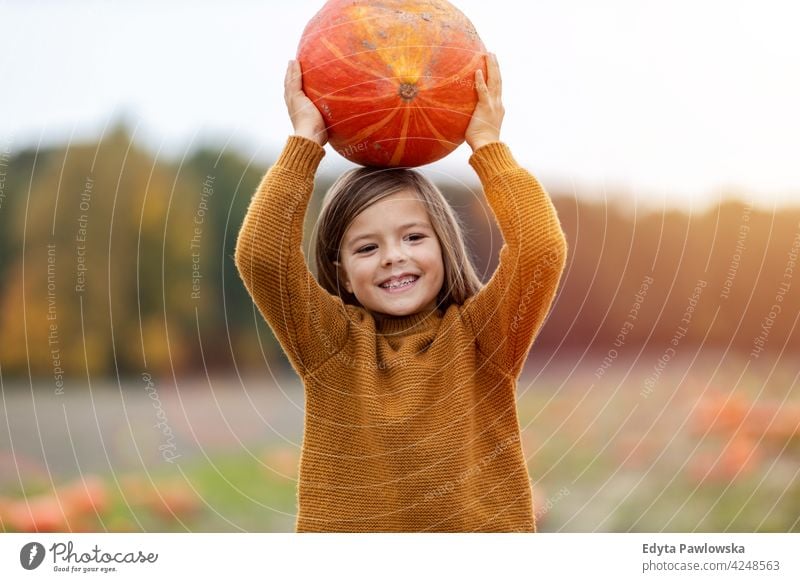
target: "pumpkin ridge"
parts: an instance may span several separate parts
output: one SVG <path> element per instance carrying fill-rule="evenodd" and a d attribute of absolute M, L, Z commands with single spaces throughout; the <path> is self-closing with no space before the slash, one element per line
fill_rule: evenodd
<path fill-rule="evenodd" d="M 348 139 L 339 143 L 342 145 L 353 145 L 353 144 L 363 140 L 372 133 L 389 123 L 398 113 L 399 109 L 396 108 L 391 110 L 385 118 L 366 127 L 359 132 Z"/>
<path fill-rule="evenodd" d="M 383 78 L 382 74 L 366 67 L 356 62 L 351 62 L 351 57 L 355 54 L 361 54 L 359 53 L 352 53 L 346 56 L 332 43 L 327 38 L 321 38 L 321 42 L 338 60 L 360 72 L 370 75 L 377 78 Z M 363 51 L 367 53 L 371 51 Z"/>
<path fill-rule="evenodd" d="M 407 139 L 407 135 L 411 111 L 410 105 L 406 104 L 404 111 L 404 115 L 403 124 L 400 137 L 400 140 L 390 161 L 390 165 L 397 165 L 402 157 L 404 152 Z"/>

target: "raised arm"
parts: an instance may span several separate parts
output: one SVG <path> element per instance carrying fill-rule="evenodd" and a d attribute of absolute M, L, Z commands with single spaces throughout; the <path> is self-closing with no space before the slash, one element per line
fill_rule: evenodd
<path fill-rule="evenodd" d="M 488 202 L 495 216 L 505 242 L 500 252 L 499 266 L 486 286 L 462 306 L 462 314 L 472 327 L 479 350 L 500 368 L 515 377 L 520 373 L 527 354 L 551 307 L 566 260 L 567 246 L 556 212 L 548 195 L 536 179 L 515 161 L 508 147 L 499 141 L 499 131 L 504 113 L 501 98 L 501 81 L 496 59 L 492 56 L 488 61 L 489 80 L 485 82 L 480 72 L 476 73 L 476 85 L 479 101 L 467 132 L 467 141 L 474 151 L 470 163 L 480 178 Z"/>
<path fill-rule="evenodd" d="M 313 370 L 336 352 L 346 337 L 347 318 L 342 302 L 320 287 L 308 268 L 302 250 L 303 222 L 313 189 L 315 172 L 324 154 L 325 129 L 316 124 L 314 113 L 321 118 L 311 102 L 304 104 L 299 78 L 299 65 L 290 62 L 286 80 L 286 99 L 296 135 L 290 137 L 275 165 L 267 172 L 251 201 L 236 244 L 235 262 L 241 277 L 259 310 L 274 332 L 294 367 L 301 376 Z M 309 106 L 313 111 L 302 109 Z"/>

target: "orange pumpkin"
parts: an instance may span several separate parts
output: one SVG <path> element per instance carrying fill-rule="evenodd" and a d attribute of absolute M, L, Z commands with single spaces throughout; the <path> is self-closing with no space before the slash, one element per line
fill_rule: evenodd
<path fill-rule="evenodd" d="M 63 505 L 69 508 L 70 511 L 79 514 L 88 514 L 95 515 L 103 512 L 108 508 L 109 504 L 107 487 L 100 477 L 92 475 L 88 475 L 83 478 L 60 488 L 59 493 L 59 497 Z"/>
<path fill-rule="evenodd" d="M 328 129 L 329 140 L 334 149 L 349 160 L 367 166 L 417 166 L 433 162 L 447 155 L 462 143 L 477 100 L 473 75 L 480 67 L 486 76 L 485 48 L 471 23 L 460 11 L 444 0 L 329 0 L 306 27 L 300 42 L 297 56 L 303 72 L 303 89 L 323 115 Z"/>

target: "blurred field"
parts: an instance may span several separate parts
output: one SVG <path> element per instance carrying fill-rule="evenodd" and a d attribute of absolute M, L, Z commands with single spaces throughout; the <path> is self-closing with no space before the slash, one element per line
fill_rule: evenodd
<path fill-rule="evenodd" d="M 519 406 L 524 448 L 531 472 L 539 531 L 800 531 L 800 398 L 795 367 L 788 365 L 762 370 L 746 359 L 710 353 L 670 361 L 649 393 L 642 386 L 659 355 L 641 354 L 637 360 L 617 359 L 600 379 L 594 375 L 601 358 L 561 352 L 552 360 L 542 355 L 532 358 L 519 385 Z M 25 387 L 4 385 L 0 425 L 0 515 L 3 531 L 294 531 L 297 462 L 302 434 L 302 389 L 293 378 L 183 380 L 177 389 L 157 379 L 158 402 L 170 431 L 173 462 L 164 460 L 165 432 L 158 429 L 154 401 L 136 377 L 122 386 L 93 386 L 92 392 L 69 387 L 57 398 L 50 389 L 31 392 Z"/>
<path fill-rule="evenodd" d="M 543 528 L 547 531 L 782 531 L 800 531 L 800 395 L 796 389 L 797 373 L 793 365 L 769 371 L 755 368 L 746 359 L 707 353 L 670 362 L 649 394 L 643 390 L 643 379 L 649 376 L 659 354 L 642 354 L 635 363 L 617 360 L 602 381 L 596 379 L 590 358 L 572 374 L 548 374 L 533 380 L 530 389 L 520 400 L 521 422 Z M 549 384 L 553 392 L 540 390 Z"/>
<path fill-rule="evenodd" d="M 136 144 L 130 129 L 120 123 L 96 142 L 23 149 L 8 157 L 0 225 L 0 525 L 4 531 L 293 531 L 295 518 L 296 474 L 303 427 L 303 394 L 281 350 L 241 282 L 232 260 L 237 234 L 252 195 L 267 168 L 217 146 L 196 148 L 178 162 Z M 720 192 L 719 204 L 704 209 L 640 210 L 615 198 L 593 203 L 568 191 L 551 193 L 569 244 L 568 261 L 552 311 L 538 337 L 519 389 L 519 409 L 540 531 L 800 531 L 799 369 L 793 355 L 800 347 L 800 287 L 795 283 L 800 245 L 800 208 L 759 208 L 746 192 Z M 498 264 L 500 233 L 476 184 L 440 183 L 463 222 L 479 274 L 487 281 Z M 321 171 L 308 209 L 305 245 L 307 257 L 323 194 L 335 176 Z M 659 364 L 674 343 L 676 355 Z"/>

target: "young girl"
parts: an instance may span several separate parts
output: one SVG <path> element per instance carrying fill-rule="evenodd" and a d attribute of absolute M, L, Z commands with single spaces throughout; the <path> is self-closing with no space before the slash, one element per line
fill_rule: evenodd
<path fill-rule="evenodd" d="M 302 91 L 300 64 L 290 61 L 285 82 L 285 98 L 295 132 L 253 196 L 238 239 L 235 260 L 245 285 L 303 381 L 306 395 L 305 430 L 299 474 L 297 531 L 354 532 L 440 531 L 451 532 L 535 531 L 531 486 L 521 445 L 515 398 L 516 383 L 529 349 L 548 312 L 564 266 L 567 245 L 551 200 L 535 178 L 516 163 L 507 146 L 498 140 L 502 120 L 501 79 L 495 57 L 487 57 L 488 79 L 475 72 L 478 101 L 465 137 L 474 154 L 470 158 L 505 239 L 498 268 L 486 286 L 481 284 L 470 262 L 455 215 L 437 188 L 413 170 L 364 168 L 348 171 L 329 189 L 320 218 L 316 252 L 319 282 L 309 273 L 301 247 L 304 218 L 327 136 L 322 116 Z"/>

